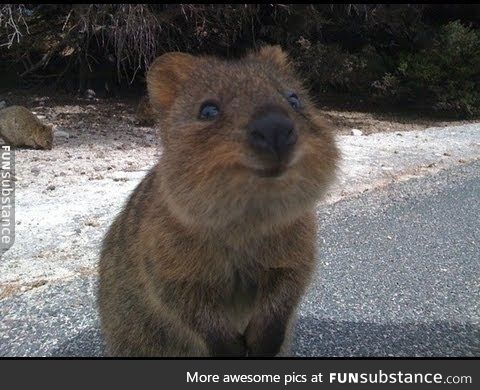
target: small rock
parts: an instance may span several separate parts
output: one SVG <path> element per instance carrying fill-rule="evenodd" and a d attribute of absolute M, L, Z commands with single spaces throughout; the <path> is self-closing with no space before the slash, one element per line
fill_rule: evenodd
<path fill-rule="evenodd" d="M 96 92 L 91 89 L 87 89 L 85 92 L 85 98 L 90 99 L 94 99 L 96 96 Z"/>
<path fill-rule="evenodd" d="M 31 169 L 31 173 L 38 174 L 40 173 L 40 168 L 38 167 L 32 167 Z"/>
<path fill-rule="evenodd" d="M 444 156 L 450 156 L 452 155 L 448 152 L 443 153 Z"/>
<path fill-rule="evenodd" d="M 355 136 L 359 136 L 363 135 L 363 132 L 360 130 L 355 128 L 351 130 L 351 134 Z"/>
<path fill-rule="evenodd" d="M 400 132 L 396 132 L 395 135 L 399 136 L 403 136 L 404 135 Z"/>
<path fill-rule="evenodd" d="M 49 185 L 47 188 L 47 190 L 51 191 L 55 190 L 56 186 L 55 188 L 55 185 Z"/>
<path fill-rule="evenodd" d="M 0 101 L 0 109 L 2 109 L 6 107 L 7 105 L 5 101 Z"/>
<path fill-rule="evenodd" d="M 104 178 L 104 176 L 100 174 L 101 175 L 90 176 L 88 180 L 103 180 Z"/>
<path fill-rule="evenodd" d="M 85 225 L 88 226 L 96 227 L 100 226 L 100 224 L 96 219 L 92 218 L 89 219 L 85 221 Z"/>
<path fill-rule="evenodd" d="M 54 136 L 57 138 L 66 138 L 66 139 L 70 138 L 70 134 L 62 130 L 57 130 L 54 132 Z"/>
<path fill-rule="evenodd" d="M 44 251 L 39 252 L 36 257 L 39 258 L 45 258 L 51 256 L 52 252 L 47 250 L 42 250 Z"/>

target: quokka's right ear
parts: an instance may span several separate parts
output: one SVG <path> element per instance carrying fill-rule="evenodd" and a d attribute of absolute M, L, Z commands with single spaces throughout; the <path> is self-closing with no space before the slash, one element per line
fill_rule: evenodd
<path fill-rule="evenodd" d="M 175 99 L 182 88 L 184 83 L 192 73 L 198 58 L 189 54 L 178 52 L 171 52 L 162 55 L 154 60 L 147 73 L 147 85 L 151 106 L 160 112 L 167 112 L 171 107 Z"/>
<path fill-rule="evenodd" d="M 281 68 L 282 69 L 291 70 L 292 66 L 291 62 L 288 57 L 287 53 L 278 45 L 267 45 L 262 47 L 258 50 L 250 52 L 246 58 L 255 59 L 273 64 Z"/>

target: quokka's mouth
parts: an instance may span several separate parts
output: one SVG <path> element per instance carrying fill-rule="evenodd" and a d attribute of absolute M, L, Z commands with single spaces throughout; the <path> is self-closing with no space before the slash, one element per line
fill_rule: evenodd
<path fill-rule="evenodd" d="M 283 164 L 280 164 L 273 167 L 267 168 L 256 169 L 254 170 L 257 175 L 261 177 L 269 178 L 273 178 L 280 177 L 288 169 L 287 165 Z"/>

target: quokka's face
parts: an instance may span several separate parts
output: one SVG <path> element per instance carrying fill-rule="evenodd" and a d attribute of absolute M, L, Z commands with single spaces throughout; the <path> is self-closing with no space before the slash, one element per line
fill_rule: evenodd
<path fill-rule="evenodd" d="M 295 77 L 285 54 L 277 47 L 265 47 L 260 51 L 234 63 L 211 58 L 195 57 L 180 53 L 169 53 L 156 60 L 149 72 L 148 79 L 150 99 L 163 117 L 161 131 L 164 147 L 163 164 L 166 174 L 165 179 L 171 204 L 179 214 L 189 221 L 220 227 L 254 212 L 261 218 L 286 219 L 297 216 L 319 198 L 333 175 L 337 153 L 331 133 L 318 117 L 306 91 Z"/>
<path fill-rule="evenodd" d="M 42 126 L 38 127 L 34 133 L 34 141 L 37 146 L 42 149 L 46 149 L 48 150 L 52 149 L 53 141 L 53 131 L 51 126 L 47 125 L 40 125 Z"/>

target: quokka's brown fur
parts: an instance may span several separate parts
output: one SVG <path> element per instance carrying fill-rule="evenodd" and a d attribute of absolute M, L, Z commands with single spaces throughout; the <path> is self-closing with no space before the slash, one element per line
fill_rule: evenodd
<path fill-rule="evenodd" d="M 52 149 L 53 135 L 52 126 L 43 124 L 32 112 L 26 108 L 21 106 L 11 106 L 0 110 L 0 136 L 9 144 L 17 147 L 24 146 L 33 148 L 48 149 Z"/>
<path fill-rule="evenodd" d="M 154 111 L 150 103 L 148 96 L 145 96 L 141 98 L 136 111 L 136 117 L 140 125 L 147 126 L 153 126 L 156 121 L 156 116 Z"/>
<path fill-rule="evenodd" d="M 117 356 L 273 356 L 285 350 L 296 307 L 306 288 L 314 267 L 315 237 L 316 228 L 314 206 L 332 179 L 338 154 L 332 133 L 319 117 L 305 90 L 295 76 L 286 54 L 278 46 L 268 46 L 237 61 L 225 61 L 208 57 L 196 57 L 182 53 L 169 53 L 161 56 L 152 64 L 147 77 L 150 101 L 161 115 L 160 132 L 164 149 L 160 160 L 138 186 L 112 225 L 104 240 L 100 262 L 99 303 L 102 327 L 110 354 Z M 294 123 L 298 138 L 292 153 L 280 171 L 272 169 L 272 160 L 256 152 L 247 141 L 247 128 L 258 115 L 269 110 Z M 220 115 L 207 120 L 198 116 L 203 102 L 214 100 Z M 302 103 L 302 108 L 293 109 L 286 98 L 292 90 Z"/>

